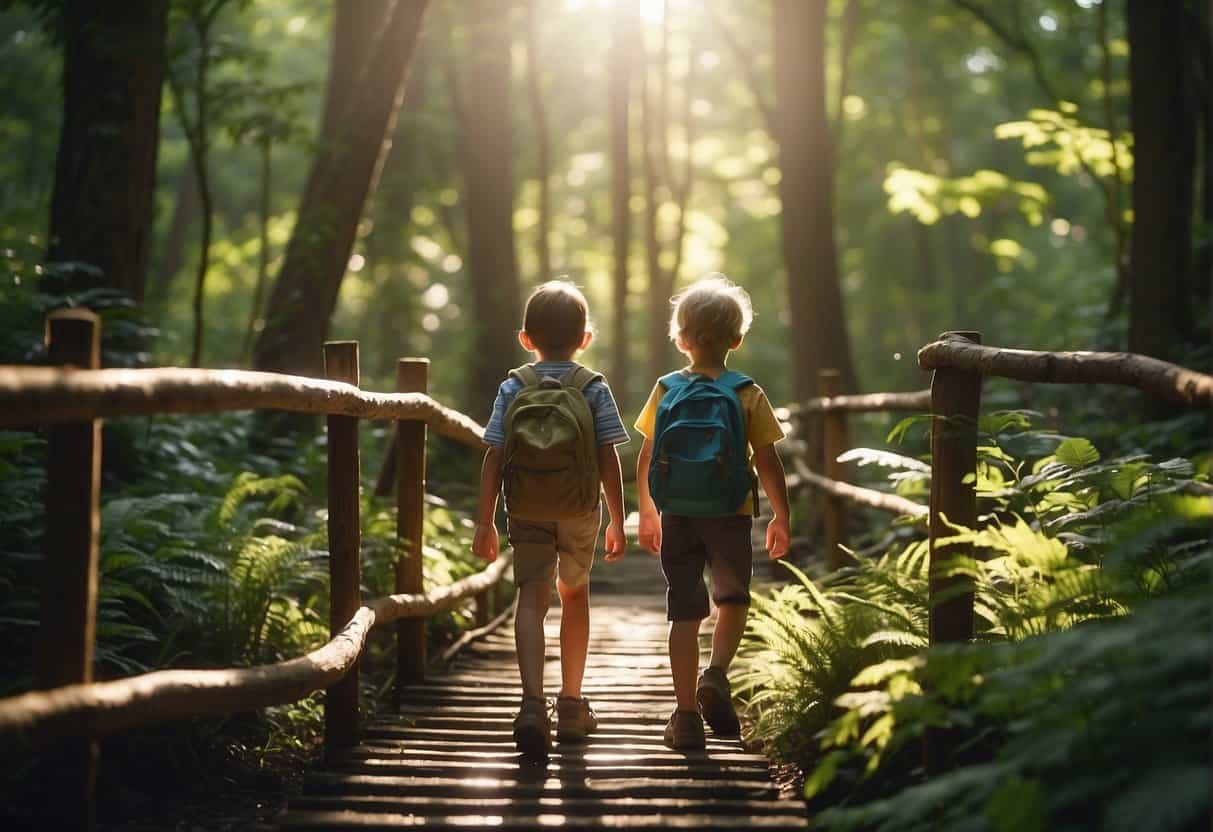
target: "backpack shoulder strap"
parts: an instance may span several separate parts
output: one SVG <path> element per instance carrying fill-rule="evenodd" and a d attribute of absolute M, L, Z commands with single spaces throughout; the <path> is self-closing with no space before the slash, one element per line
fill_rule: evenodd
<path fill-rule="evenodd" d="M 679 389 L 690 383 L 690 379 L 680 371 L 674 371 L 659 378 L 659 382 L 665 391 L 668 392 Z"/>
<path fill-rule="evenodd" d="M 741 373 L 732 370 L 728 370 L 716 379 L 716 383 L 737 390 L 754 384 L 753 379 Z"/>
<path fill-rule="evenodd" d="M 576 364 L 563 374 L 560 379 L 560 385 L 574 388 L 584 393 L 585 388 L 595 381 L 601 380 L 605 377 L 600 373 L 596 372 L 578 364 Z"/>
<path fill-rule="evenodd" d="M 538 386 L 541 380 L 532 363 L 528 363 L 510 371 L 509 376 L 516 379 L 526 387 L 533 387 Z"/>

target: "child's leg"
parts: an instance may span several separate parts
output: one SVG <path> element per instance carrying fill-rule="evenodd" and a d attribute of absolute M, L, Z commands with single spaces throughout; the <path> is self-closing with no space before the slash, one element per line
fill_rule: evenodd
<path fill-rule="evenodd" d="M 560 697 L 580 698 L 588 650 L 590 620 L 589 605 L 589 577 L 593 562 L 601 521 L 601 509 L 596 509 L 582 516 L 570 518 L 556 523 L 558 556 L 557 567 L 557 586 L 562 606 L 560 636 L 562 685 Z"/>
<path fill-rule="evenodd" d="M 588 650 L 589 632 L 589 587 L 588 582 L 576 587 L 570 587 L 558 578 L 557 587 L 561 600 L 560 648 L 562 684 L 560 697 L 580 698 Z"/>
<path fill-rule="evenodd" d="M 726 672 L 735 656 L 745 629 L 749 605 L 740 603 L 723 603 L 718 605 L 717 611 L 718 615 L 713 633 L 710 665 Z"/>
<path fill-rule="evenodd" d="M 543 697 L 543 678 L 545 651 L 544 622 L 550 602 L 551 584 L 546 580 L 532 580 L 519 586 L 515 618 L 515 642 L 520 675 L 524 697 Z"/>
<path fill-rule="evenodd" d="M 674 689 L 678 710 L 697 712 L 695 692 L 698 672 L 699 651 L 698 636 L 701 619 L 672 621 L 669 628 L 668 645 Z"/>
<path fill-rule="evenodd" d="M 726 672 L 737 652 L 745 627 L 750 601 L 749 590 L 752 572 L 751 517 L 739 515 L 734 517 L 714 518 L 704 521 L 709 527 L 707 537 L 712 576 L 712 595 L 717 607 L 718 615 L 713 634 L 710 665 Z"/>
<path fill-rule="evenodd" d="M 698 533 L 696 519 L 663 513 L 660 561 L 667 585 L 667 616 L 670 621 L 668 641 L 672 675 L 678 710 L 696 712 L 695 690 L 699 659 L 698 633 L 701 621 L 709 613 L 709 598 L 702 578 L 708 552 Z"/>

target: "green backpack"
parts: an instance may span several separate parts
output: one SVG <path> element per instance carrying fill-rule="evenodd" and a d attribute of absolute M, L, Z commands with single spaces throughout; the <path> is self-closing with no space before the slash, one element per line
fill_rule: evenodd
<path fill-rule="evenodd" d="M 558 379 L 540 376 L 531 363 L 510 372 L 523 386 L 507 409 L 504 419 L 503 483 L 507 510 L 511 515 L 525 520 L 552 521 L 588 513 L 598 507 L 600 490 L 594 419 L 584 395 L 584 388 L 603 376 L 577 364 Z"/>

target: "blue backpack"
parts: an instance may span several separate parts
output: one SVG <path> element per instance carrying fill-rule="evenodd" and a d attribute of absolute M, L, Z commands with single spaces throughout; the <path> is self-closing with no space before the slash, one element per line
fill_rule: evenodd
<path fill-rule="evenodd" d="M 665 392 L 658 406 L 655 423 L 652 458 L 648 481 L 651 495 L 659 510 L 677 515 L 696 517 L 728 516 L 736 512 L 756 486 L 747 459 L 744 415 L 737 391 L 753 383 L 752 379 L 734 371 L 727 371 L 715 380 L 703 375 L 687 376 L 680 372 L 670 373 L 659 380 Z"/>

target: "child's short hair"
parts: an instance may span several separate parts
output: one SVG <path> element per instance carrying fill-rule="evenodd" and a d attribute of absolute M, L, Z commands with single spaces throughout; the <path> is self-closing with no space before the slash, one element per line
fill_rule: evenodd
<path fill-rule="evenodd" d="M 706 353 L 714 357 L 722 357 L 749 331 L 753 316 L 752 304 L 748 292 L 719 273 L 711 273 L 700 279 L 672 298 L 671 303 L 673 308 L 669 325 L 669 336 L 677 345 L 680 338 L 686 346 Z"/>
<path fill-rule="evenodd" d="M 575 285 L 565 280 L 551 280 L 539 286 L 529 297 L 525 308 L 523 328 L 537 348 L 545 353 L 573 353 L 579 348 L 590 325 L 588 319 L 588 303 L 584 295 Z"/>

